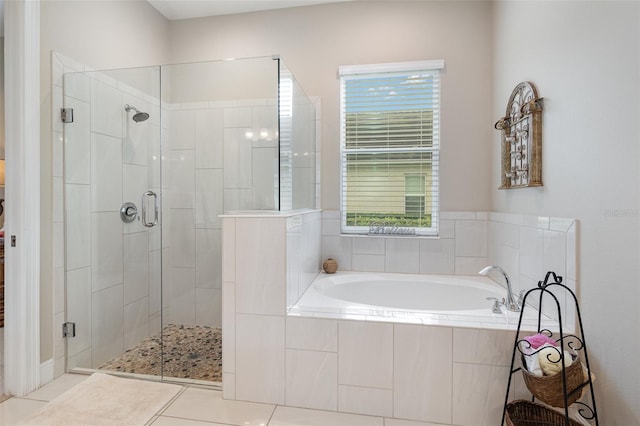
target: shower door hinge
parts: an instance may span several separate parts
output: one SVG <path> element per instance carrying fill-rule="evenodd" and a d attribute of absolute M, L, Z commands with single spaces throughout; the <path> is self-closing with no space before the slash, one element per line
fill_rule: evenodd
<path fill-rule="evenodd" d="M 67 322 L 62 324 L 63 339 L 64 338 L 69 337 L 74 337 L 76 336 L 76 332 L 75 328 L 76 324 L 71 322 Z"/>
<path fill-rule="evenodd" d="M 74 120 L 73 115 L 73 108 L 62 108 L 61 111 L 61 121 L 64 123 L 73 123 Z"/>

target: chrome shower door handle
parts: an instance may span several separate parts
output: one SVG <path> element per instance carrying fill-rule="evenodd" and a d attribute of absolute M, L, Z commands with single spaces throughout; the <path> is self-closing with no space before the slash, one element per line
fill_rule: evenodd
<path fill-rule="evenodd" d="M 141 204 L 142 210 L 141 216 L 142 224 L 146 227 L 151 227 L 155 226 L 158 222 L 158 198 L 156 193 L 152 191 L 146 191 L 142 196 Z M 151 196 L 154 201 L 154 216 L 153 221 L 147 221 L 147 209 L 148 201 Z"/>

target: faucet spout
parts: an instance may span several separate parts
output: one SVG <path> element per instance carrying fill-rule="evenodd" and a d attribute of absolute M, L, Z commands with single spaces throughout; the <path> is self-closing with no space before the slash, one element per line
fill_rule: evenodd
<path fill-rule="evenodd" d="M 521 312 L 521 305 L 519 301 L 515 298 L 513 293 L 510 280 L 507 273 L 499 266 L 487 266 L 478 273 L 485 276 L 486 276 L 493 270 L 500 272 L 503 276 L 506 282 L 507 290 L 507 296 L 505 304 L 508 310 L 515 312 Z"/>

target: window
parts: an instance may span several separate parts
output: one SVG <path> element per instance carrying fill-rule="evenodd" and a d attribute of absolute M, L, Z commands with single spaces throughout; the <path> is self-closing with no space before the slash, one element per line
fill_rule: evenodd
<path fill-rule="evenodd" d="M 404 212 L 406 217 L 411 218 L 418 218 L 426 214 L 425 208 L 426 194 L 426 176 L 422 174 L 415 175 L 409 174 L 405 176 L 405 207 Z"/>
<path fill-rule="evenodd" d="M 398 228 L 407 232 L 411 227 L 420 235 L 438 235 L 438 193 L 440 105 L 439 70 L 443 68 L 443 60 L 418 62 L 340 67 L 341 91 L 341 191 L 342 233 L 368 233 L 372 227 Z"/>

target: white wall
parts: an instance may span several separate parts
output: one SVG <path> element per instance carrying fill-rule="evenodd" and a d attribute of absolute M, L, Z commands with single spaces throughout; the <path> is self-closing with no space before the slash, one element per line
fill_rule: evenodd
<path fill-rule="evenodd" d="M 44 0 L 41 5 L 41 135 L 41 239 L 41 300 L 50 302 L 41 304 L 41 360 L 45 361 L 55 356 L 60 356 L 61 346 L 57 345 L 54 352 L 54 339 L 61 331 L 52 327 L 54 314 L 64 302 L 63 297 L 64 274 L 61 262 L 63 251 L 62 240 L 53 236 L 62 236 L 62 219 L 56 216 L 62 211 L 54 210 L 52 199 L 55 191 L 61 191 L 61 180 L 57 184 L 55 177 L 62 178 L 62 137 L 51 139 L 51 132 L 59 123 L 59 112 L 51 110 L 52 99 L 51 88 L 52 80 L 51 51 L 55 50 L 97 69 L 103 69 L 153 65 L 167 62 L 168 54 L 167 46 L 168 22 L 144 0 L 122 1 L 95 1 L 87 2 L 56 0 Z"/>
<path fill-rule="evenodd" d="M 640 353 L 638 302 L 640 296 L 639 199 L 639 132 L 638 121 L 640 110 L 640 3 L 634 2 L 495 2 L 493 13 L 493 120 L 503 115 L 510 92 L 519 81 L 534 81 L 545 100 L 543 118 L 543 188 L 499 191 L 499 134 L 495 131 L 492 156 L 492 210 L 506 212 L 538 214 L 577 218 L 579 225 L 579 266 L 577 277 L 589 355 L 596 375 L 596 394 L 601 423 L 612 425 L 640 424 L 640 380 L 637 363 Z"/>
<path fill-rule="evenodd" d="M 442 147 L 441 160 L 442 209 L 447 210 L 489 210 L 490 154 L 487 148 L 490 142 L 493 118 L 489 110 L 491 65 L 491 8 L 489 2 L 352 2 L 170 22 L 170 59 L 175 63 L 233 57 L 245 57 L 280 54 L 308 95 L 322 97 L 322 208 L 336 210 L 339 206 L 339 83 L 336 77 L 338 65 L 434 59 L 444 59 L 446 64 L 442 80 Z"/>

